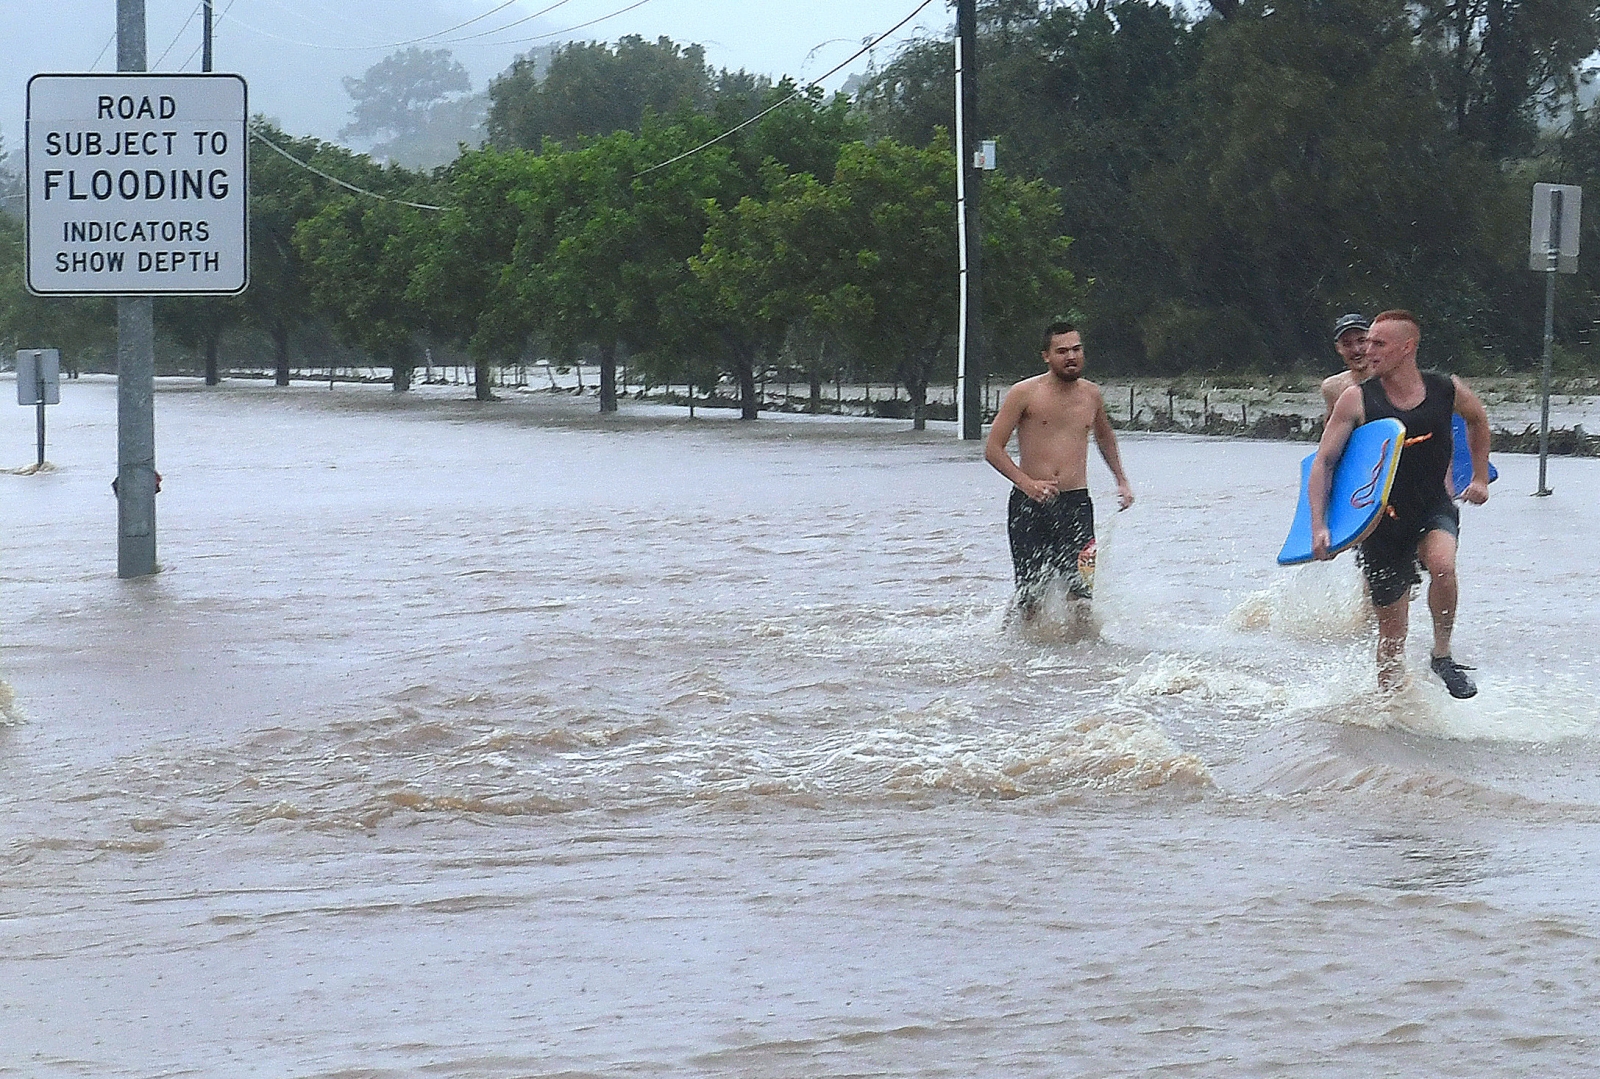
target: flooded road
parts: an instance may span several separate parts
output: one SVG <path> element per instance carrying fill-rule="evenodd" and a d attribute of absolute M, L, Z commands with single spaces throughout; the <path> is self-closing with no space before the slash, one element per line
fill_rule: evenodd
<path fill-rule="evenodd" d="M 1509 1075 L 1587 1070 L 1600 972 L 1600 740 L 1596 739 L 1600 590 L 1588 559 L 1600 461 L 1553 459 L 1554 498 L 1534 499 L 1536 459 L 1503 455 L 1489 505 L 1464 509 L 1457 657 L 1478 667 L 1479 697 L 1455 703 L 1430 679 L 1380 701 L 1355 566 L 1276 567 L 1303 445 L 1124 435 L 1122 452 L 1140 502 L 1116 515 L 1103 467 L 1090 465 L 1100 510 L 1099 640 L 1009 629 L 1003 481 L 943 426 L 915 436 L 904 422 L 771 417 L 754 424 L 637 404 L 602 419 L 591 403 L 533 394 L 489 404 L 380 390 L 163 383 L 157 401 L 159 576 L 115 580 L 115 385 L 70 383 L 50 415 L 49 471 L 0 480 L 0 1075 L 665 1075 Z M 32 409 L 0 409 L 0 467 L 32 462 Z M 1414 631 L 1409 662 L 1421 671 L 1427 634 Z"/>

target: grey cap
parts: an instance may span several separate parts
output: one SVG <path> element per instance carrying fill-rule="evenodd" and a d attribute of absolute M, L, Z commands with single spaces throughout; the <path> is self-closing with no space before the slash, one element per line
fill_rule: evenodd
<path fill-rule="evenodd" d="M 1370 328 L 1370 320 L 1358 313 L 1348 313 L 1338 318 L 1334 325 L 1333 338 L 1336 342 L 1344 333 L 1352 329 L 1359 329 L 1365 331 Z"/>

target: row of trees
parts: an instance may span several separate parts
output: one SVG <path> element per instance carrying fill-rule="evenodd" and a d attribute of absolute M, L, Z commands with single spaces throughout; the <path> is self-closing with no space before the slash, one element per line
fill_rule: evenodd
<path fill-rule="evenodd" d="M 402 382 L 423 336 L 454 341 L 483 365 L 515 362 L 534 341 L 558 356 L 588 345 L 599 355 L 601 409 L 615 408 L 615 364 L 622 349 L 643 377 L 709 387 L 725 376 L 734 381 L 744 416 L 756 415 L 755 371 L 795 337 L 815 346 L 807 364 L 815 388 L 841 353 L 906 386 L 918 427 L 924 423 L 928 387 L 949 367 L 956 291 L 952 152 L 944 143 L 915 148 L 889 138 L 862 142 L 849 100 L 812 95 L 772 113 L 731 138 L 703 145 L 720 133 L 713 118 L 689 112 L 668 123 L 645 115 L 640 129 L 586 139 L 571 150 L 550 138 L 539 151 L 488 147 L 466 152 L 447 170 L 409 186 L 406 201 L 447 206 L 443 212 L 352 196 L 336 197 L 295 228 L 312 301 L 350 342 L 391 362 Z M 1080 296 L 1065 267 L 1056 193 L 1040 182 L 1006 179 L 992 185 L 987 298 L 997 326 L 1032 330 L 1040 315 L 1068 310 Z M 773 101 L 793 92 L 786 83 L 767 91 Z"/>
<path fill-rule="evenodd" d="M 1202 19 L 1150 0 L 985 0 L 980 5 L 980 134 L 999 138 L 1003 171 L 983 184 L 984 317 L 995 367 L 1008 374 L 1034 368 L 1036 327 L 1061 313 L 1082 315 L 1097 365 L 1129 373 L 1305 370 L 1327 362 L 1326 325 L 1340 311 L 1406 305 L 1424 317 L 1431 360 L 1470 371 L 1522 367 L 1540 353 L 1540 283 L 1525 267 L 1528 188 L 1535 179 L 1580 183 L 1600 165 L 1600 126 L 1577 106 L 1582 60 L 1600 46 L 1600 17 L 1580 0 L 1215 0 Z M 808 368 L 814 385 L 846 358 L 862 376 L 904 384 L 921 420 L 929 384 L 952 376 L 956 307 L 950 42 L 913 41 L 848 97 L 807 93 L 725 138 L 714 138 L 793 92 L 793 85 L 708 67 L 698 47 L 626 37 L 614 46 L 583 42 L 520 59 L 480 98 L 486 143 L 431 171 L 410 170 L 262 125 L 261 135 L 300 160 L 383 197 L 352 195 L 257 142 L 252 148 L 252 288 L 240 299 L 162 301 L 157 314 L 166 337 L 213 358 L 225 335 L 244 328 L 268 341 L 279 382 L 287 382 L 295 342 L 322 330 L 390 368 L 402 389 L 424 346 L 465 350 L 480 366 L 479 393 L 489 392 L 488 367 L 529 356 L 599 359 L 603 408 L 613 408 L 618 353 L 646 378 L 707 387 L 728 378 L 753 416 L 755 368 L 782 353 Z M 444 51 L 407 50 L 350 82 L 355 130 L 392 148 L 448 128 L 470 100 L 464 74 Z M 110 334 L 109 304 L 27 298 L 20 290 L 20 232 L 0 213 L 0 339 L 91 345 Z M 1600 281 L 1586 257 L 1581 275 L 1563 281 L 1558 339 L 1569 362 L 1589 362 L 1589 330 L 1600 311 Z M 1591 213 L 1584 249 L 1600 251 Z"/>

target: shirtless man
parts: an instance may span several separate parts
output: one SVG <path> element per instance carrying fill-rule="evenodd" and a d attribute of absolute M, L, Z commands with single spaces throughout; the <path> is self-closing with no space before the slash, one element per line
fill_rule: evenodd
<path fill-rule="evenodd" d="M 1117 483 L 1119 511 L 1134 502 L 1099 386 L 1081 377 L 1085 359 L 1081 336 L 1071 323 L 1055 322 L 1043 334 L 1042 357 L 1049 371 L 1020 382 L 1008 391 L 995 418 L 986 443 L 985 459 L 1014 485 L 1009 504 L 1008 529 L 1019 607 L 1025 620 L 1033 619 L 1051 582 L 1061 577 L 1074 598 L 1091 600 L 1095 551 L 1092 504 L 1087 489 L 1087 451 L 1090 432 Z M 1013 431 L 1017 433 L 1021 462 L 1013 461 L 1007 447 Z"/>
<path fill-rule="evenodd" d="M 1336 402 L 1345 389 L 1357 385 L 1370 375 L 1366 354 L 1366 337 L 1370 322 L 1362 315 L 1353 313 L 1341 316 L 1334 325 L 1334 347 L 1348 369 L 1323 379 L 1320 389 L 1325 402 L 1324 424 L 1330 418 Z"/>
<path fill-rule="evenodd" d="M 1313 552 L 1318 560 L 1331 559 L 1327 509 L 1332 473 L 1353 430 L 1364 422 L 1387 417 L 1399 418 L 1408 433 L 1391 489 L 1388 512 L 1359 550 L 1378 624 L 1377 670 L 1380 688 L 1393 690 L 1402 679 L 1411 587 L 1419 583 L 1418 563 L 1429 572 L 1428 603 L 1433 625 L 1432 668 L 1454 698 L 1472 697 L 1477 686 L 1450 654 L 1459 588 L 1455 568 L 1460 515 L 1443 484 L 1453 454 L 1452 413 L 1459 413 L 1466 423 L 1473 468 L 1472 481 L 1460 497 L 1473 505 L 1487 502 L 1489 429 L 1486 409 L 1459 377 L 1419 369 L 1416 357 L 1421 330 L 1411 313 L 1394 309 L 1378 315 L 1368 330 L 1365 348 L 1371 377 L 1341 393 L 1325 429 L 1308 482 Z"/>

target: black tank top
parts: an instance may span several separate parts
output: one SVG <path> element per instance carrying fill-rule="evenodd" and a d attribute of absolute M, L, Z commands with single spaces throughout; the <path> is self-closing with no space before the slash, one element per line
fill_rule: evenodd
<path fill-rule="evenodd" d="M 1391 417 L 1401 421 L 1406 427 L 1406 438 L 1388 503 L 1401 518 L 1411 518 L 1450 500 L 1443 483 L 1453 455 L 1452 418 L 1455 400 L 1455 386 L 1450 376 L 1434 371 L 1422 371 L 1421 375 L 1426 389 L 1423 401 L 1414 409 L 1402 410 L 1393 405 L 1375 376 L 1361 383 L 1366 422 Z"/>

